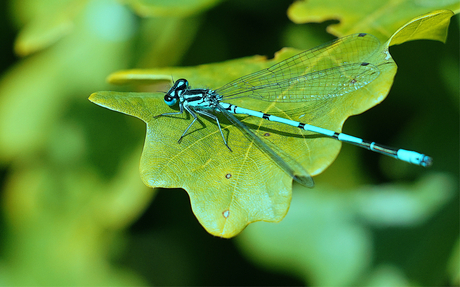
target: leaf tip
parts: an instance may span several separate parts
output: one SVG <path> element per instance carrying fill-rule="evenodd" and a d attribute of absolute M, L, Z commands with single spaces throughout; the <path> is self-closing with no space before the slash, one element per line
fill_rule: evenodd
<path fill-rule="evenodd" d="M 388 46 L 398 45 L 408 41 L 424 39 L 441 41 L 441 42 L 445 43 L 447 36 L 447 29 L 450 23 L 450 19 L 454 14 L 454 12 L 450 10 L 436 10 L 426 14 L 418 16 L 408 22 L 400 28 L 391 36 L 387 42 Z"/>
<path fill-rule="evenodd" d="M 96 104 L 99 104 L 102 97 L 100 93 L 101 92 L 94 92 L 96 93 L 92 93 L 88 98 L 89 101 Z"/>
<path fill-rule="evenodd" d="M 88 100 L 92 102 L 95 102 L 97 97 L 97 93 L 93 93 L 89 96 Z"/>

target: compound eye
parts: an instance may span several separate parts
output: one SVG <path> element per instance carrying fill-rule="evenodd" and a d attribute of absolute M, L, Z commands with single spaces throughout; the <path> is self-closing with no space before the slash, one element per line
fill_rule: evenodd
<path fill-rule="evenodd" d="M 172 95 L 166 94 L 168 95 L 165 95 L 164 99 L 165 103 L 169 106 L 173 106 L 174 105 L 177 103 L 177 99 L 176 98 L 171 96 Z"/>

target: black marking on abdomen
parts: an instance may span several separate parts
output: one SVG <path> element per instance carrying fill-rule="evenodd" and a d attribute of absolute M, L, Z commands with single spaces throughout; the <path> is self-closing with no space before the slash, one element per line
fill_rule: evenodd
<path fill-rule="evenodd" d="M 226 108 L 224 109 L 231 112 L 236 113 L 236 109 L 239 108 L 235 105 L 229 104 L 230 105 Z M 233 108 L 233 112 L 232 110 Z"/>
<path fill-rule="evenodd" d="M 334 132 L 334 135 L 333 133 L 332 138 L 339 140 L 338 139 L 338 138 L 340 134 L 341 133 Z"/>
<path fill-rule="evenodd" d="M 270 115 L 269 114 L 265 114 L 264 112 L 263 117 L 263 119 L 270 120 Z"/>
<path fill-rule="evenodd" d="M 360 145 L 360 146 L 365 148 L 369 150 L 373 150 L 371 148 L 371 145 L 374 143 L 366 140 L 363 140 Z"/>
<path fill-rule="evenodd" d="M 389 147 L 383 145 L 377 144 L 374 142 L 368 143 L 370 142 L 365 142 L 369 144 L 369 148 L 368 149 L 373 151 L 385 154 L 397 158 L 397 154 L 399 149 L 396 149 Z"/>
<path fill-rule="evenodd" d="M 305 128 L 305 124 L 303 123 L 299 123 L 298 126 L 299 128 L 304 129 L 305 129 L 304 126 Z"/>

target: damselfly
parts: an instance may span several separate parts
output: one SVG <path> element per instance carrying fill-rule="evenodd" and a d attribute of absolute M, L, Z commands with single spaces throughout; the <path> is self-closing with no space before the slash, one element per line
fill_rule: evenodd
<path fill-rule="evenodd" d="M 237 98 L 248 97 L 264 101 L 289 102 L 296 102 L 322 100 L 342 96 L 362 88 L 376 79 L 380 74 L 379 68 L 371 63 L 364 61 L 360 55 L 369 55 L 381 45 L 376 38 L 368 34 L 361 33 L 347 36 L 318 47 L 303 52 L 278 63 L 268 68 L 239 78 L 218 89 L 191 89 L 186 79 L 178 79 L 165 95 L 164 102 L 170 106 L 179 105 L 179 111 L 161 114 L 156 117 L 163 116 L 181 114 L 186 111 L 194 118 L 185 130 L 179 139 L 179 143 L 191 127 L 197 120 L 197 114 L 208 117 L 216 122 L 224 143 L 231 152 L 231 149 L 224 136 L 217 114 L 222 114 L 233 124 L 252 142 L 279 166 L 297 181 L 307 186 L 313 186 L 313 182 L 307 171 L 293 158 L 270 142 L 262 140 L 250 129 L 232 114 L 242 114 L 262 118 L 266 120 L 296 127 L 352 144 L 411 163 L 425 167 L 431 165 L 432 159 L 424 154 L 407 150 L 388 147 L 356 137 L 300 122 L 237 106 L 223 101 Z M 323 64 L 318 64 L 318 58 L 326 59 Z M 340 53 L 336 52 L 339 47 Z"/>

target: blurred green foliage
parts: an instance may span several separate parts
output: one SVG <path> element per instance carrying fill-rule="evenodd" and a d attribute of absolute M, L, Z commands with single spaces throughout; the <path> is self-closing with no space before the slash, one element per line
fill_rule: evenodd
<path fill-rule="evenodd" d="M 206 233 L 193 216 L 187 196 L 182 190 L 151 191 L 142 184 L 137 170 L 145 128 L 141 121 L 101 109 L 87 101 L 88 94 L 98 90 L 115 89 L 104 83 L 107 75 L 120 69 L 208 63 L 257 54 L 271 55 L 282 47 L 309 48 L 333 38 L 324 31 L 332 21 L 318 24 L 294 25 L 285 16 L 292 1 L 183 1 L 180 14 L 170 7 L 167 14 L 154 14 L 164 8 L 160 1 L 70 0 L 12 0 L 1 3 L 2 77 L 0 81 L 0 160 L 1 166 L 0 285 L 317 285 L 459 285 L 459 206 L 458 189 L 459 159 L 459 30 L 458 15 L 453 18 L 446 44 L 430 41 L 414 41 L 390 49 L 399 69 L 389 96 L 382 104 L 361 115 L 348 120 L 343 131 L 377 141 L 426 152 L 434 158 L 435 164 L 429 171 L 344 145 L 338 158 L 327 171 L 315 178 L 317 186 L 313 191 L 295 190 L 290 213 L 280 224 L 255 223 L 232 241 L 215 238 Z M 446 7 L 439 4 L 417 14 Z M 140 17 L 138 7 L 151 8 Z M 12 55 L 13 47 L 21 58 Z"/>

